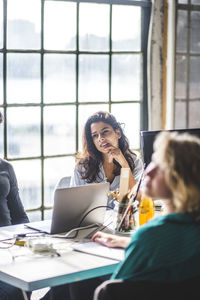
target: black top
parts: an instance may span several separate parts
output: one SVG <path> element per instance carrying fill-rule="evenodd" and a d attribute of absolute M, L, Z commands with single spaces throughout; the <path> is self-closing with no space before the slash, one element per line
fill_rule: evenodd
<path fill-rule="evenodd" d="M 24 210 L 19 194 L 17 181 L 14 170 L 11 164 L 6 161 L 2 159 L 0 159 L 0 226 L 5 226 L 22 223 L 26 223 L 29 222 L 28 218 Z"/>

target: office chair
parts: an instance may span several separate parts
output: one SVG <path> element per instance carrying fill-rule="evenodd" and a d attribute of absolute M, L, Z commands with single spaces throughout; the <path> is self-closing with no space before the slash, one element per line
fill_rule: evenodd
<path fill-rule="evenodd" d="M 69 187 L 70 181 L 71 180 L 71 176 L 68 176 L 61 178 L 58 183 L 57 182 L 56 188 L 64 188 Z"/>
<path fill-rule="evenodd" d="M 196 277 L 191 279 L 180 282 L 172 283 L 158 283 L 143 281 L 145 282 L 133 282 L 126 280 L 110 280 L 106 281 L 99 286 L 95 291 L 93 300 L 151 300 L 149 299 L 158 300 L 195 300 L 200 299 L 200 277 Z"/>

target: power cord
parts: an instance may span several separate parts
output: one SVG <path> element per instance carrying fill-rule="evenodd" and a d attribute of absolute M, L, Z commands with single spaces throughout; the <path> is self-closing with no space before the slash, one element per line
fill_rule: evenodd
<path fill-rule="evenodd" d="M 16 242 L 16 238 L 14 238 L 16 237 L 12 238 L 0 241 L 0 249 L 8 249 L 14 246 Z M 4 245 L 6 246 L 1 246 Z"/>
<path fill-rule="evenodd" d="M 54 234 L 53 237 L 63 238 L 67 238 L 71 239 L 76 237 L 77 236 L 77 232 L 73 237 L 69 237 L 69 235 L 71 235 L 74 231 L 78 232 L 77 231 L 91 228 L 98 227 L 99 225 L 98 223 L 94 224 L 96 223 L 89 225 L 88 226 L 80 227 L 75 228 L 69 231 L 65 234 L 64 235 L 58 234 Z"/>
<path fill-rule="evenodd" d="M 110 225 L 110 222 L 108 225 L 104 225 L 96 223 L 85 226 L 81 226 L 81 225 L 87 216 L 93 211 L 100 208 L 104 208 L 113 209 L 112 207 L 105 205 L 106 206 L 101 205 L 103 206 L 97 206 L 88 211 L 82 218 L 80 222 L 79 223 L 78 227 L 71 230 L 64 235 L 62 235 L 56 234 L 51 236 L 54 237 L 70 239 L 73 239 L 77 237 L 79 231 L 82 230 L 92 228 L 96 228 L 95 232 L 99 230 L 103 230 L 104 229 Z M 20 238 L 25 237 L 36 237 L 44 235 L 44 233 L 40 232 L 40 233 L 36 234 L 38 233 L 19 234 L 14 236 L 13 238 L 2 241 L 0 241 L 0 243 L 4 244 L 6 246 L 1 246 L 0 244 L 0 249 L 8 249 L 14 246 Z M 47 250 L 45 244 L 45 248 L 44 250 L 44 245 L 40 245 L 40 249 L 39 251 L 39 246 L 36 250 L 35 248 L 36 252 L 41 252 Z M 76 232 L 75 235 L 71 236 L 70 235 L 74 232 Z"/>
<path fill-rule="evenodd" d="M 93 211 L 100 208 L 106 208 L 113 209 L 112 207 L 105 205 L 106 206 L 101 205 L 103 206 L 97 206 L 93 208 L 87 212 L 86 213 L 82 218 L 78 225 L 79 226 L 71 230 L 64 235 L 53 235 L 53 237 L 56 237 L 69 239 L 73 239 L 77 237 L 79 231 L 81 230 L 97 227 L 102 227 L 102 224 L 100 224 L 96 223 L 85 226 L 81 226 L 81 225 L 85 219 L 88 215 L 89 214 Z M 76 232 L 73 236 L 69 236 L 74 232 Z"/>

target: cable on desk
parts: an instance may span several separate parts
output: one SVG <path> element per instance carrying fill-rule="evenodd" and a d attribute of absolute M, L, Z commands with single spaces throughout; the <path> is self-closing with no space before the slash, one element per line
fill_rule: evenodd
<path fill-rule="evenodd" d="M 112 207 L 105 205 L 101 205 L 103 206 L 97 206 L 93 208 L 86 213 L 85 214 L 82 218 L 77 227 L 71 230 L 64 235 L 53 235 L 53 237 L 56 237 L 69 239 L 73 239 L 77 237 L 79 231 L 82 230 L 96 227 L 100 227 L 100 228 L 104 225 L 96 223 L 89 225 L 85 226 L 81 226 L 81 225 L 85 219 L 88 215 L 89 214 L 93 211 L 100 208 L 106 208 L 113 209 Z M 73 233 L 74 232 L 76 233 L 72 236 L 68 236 Z M 107 226 L 102 227 L 104 228 Z"/>
<path fill-rule="evenodd" d="M 7 240 L 0 241 L 0 249 L 8 249 L 14 246 L 16 242 L 16 238 L 11 238 L 9 239 L 5 239 Z M 7 244 L 5 246 L 1 246 L 1 244 Z"/>
<path fill-rule="evenodd" d="M 80 230 L 88 229 L 92 228 L 97 227 L 100 225 L 96 223 L 93 224 L 81 227 L 78 227 L 73 229 L 69 231 L 65 234 L 64 235 L 58 234 L 54 234 L 53 237 L 63 238 L 67 238 L 72 239 L 76 237 L 77 236 L 77 232 L 75 235 L 76 236 L 70 237 L 68 236 L 71 235 L 75 230 L 76 232 Z"/>
<path fill-rule="evenodd" d="M 22 238 L 31 237 L 45 236 L 44 235 L 44 233 L 39 235 L 37 232 L 37 234 L 31 233 L 33 234 L 28 233 L 26 234 L 17 234 L 12 237 L 14 238 L 11 238 L 3 240 L 0 241 L 0 249 L 8 249 L 14 246 L 14 245 L 23 246 L 24 246 L 26 242 L 27 241 Z M 2 244 L 5 244 L 5 246 L 2 246 Z"/>

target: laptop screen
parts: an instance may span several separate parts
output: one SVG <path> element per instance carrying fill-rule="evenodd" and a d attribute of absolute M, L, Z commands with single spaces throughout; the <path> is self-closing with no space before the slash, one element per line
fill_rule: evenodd
<path fill-rule="evenodd" d="M 107 205 L 107 194 L 109 190 L 109 183 L 108 182 L 104 183 L 92 184 L 74 187 L 62 188 L 55 189 L 53 213 L 52 217 L 51 232 L 52 234 L 66 232 L 77 227 L 91 225 L 96 223 L 103 224 Z"/>

